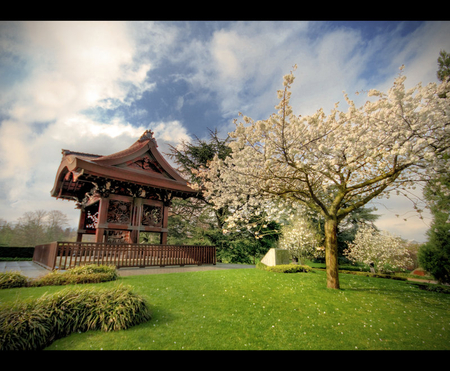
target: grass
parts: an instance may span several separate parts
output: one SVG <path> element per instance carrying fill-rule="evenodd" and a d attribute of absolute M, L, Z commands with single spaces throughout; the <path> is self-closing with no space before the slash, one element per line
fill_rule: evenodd
<path fill-rule="evenodd" d="M 326 273 L 318 270 L 311 273 L 273 273 L 255 269 L 237 269 L 123 277 L 113 282 L 88 285 L 106 287 L 122 284 L 130 285 L 136 293 L 145 297 L 150 305 L 152 318 L 149 322 L 121 331 L 107 333 L 96 331 L 77 333 L 56 341 L 46 349 L 53 350 L 385 350 L 450 350 L 450 295 L 421 290 L 408 282 L 340 274 L 341 290 L 326 289 Z M 60 291 L 60 287 L 9 288 L 0 292 L 0 302 L 39 297 L 46 292 L 50 293 Z"/>

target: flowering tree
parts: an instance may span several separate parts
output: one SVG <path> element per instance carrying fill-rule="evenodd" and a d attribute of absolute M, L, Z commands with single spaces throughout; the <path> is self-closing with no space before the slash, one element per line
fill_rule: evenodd
<path fill-rule="evenodd" d="M 420 85 L 408 90 L 404 86 L 405 78 L 401 72 L 390 90 L 386 93 L 374 90 L 369 91 L 369 99 L 360 109 L 344 94 L 348 107 L 347 111 L 340 111 L 337 104 L 328 116 L 321 109 L 311 116 L 295 116 L 289 103 L 294 76 L 292 72 L 284 77 L 284 89 L 277 92 L 280 102 L 276 107 L 278 111 L 265 120 L 255 121 L 243 115 L 243 122 L 236 123 L 236 130 L 229 135 L 234 139 L 231 143 L 232 155 L 224 160 L 216 159 L 211 162 L 207 171 L 213 173 L 207 187 L 216 207 L 227 204 L 233 214 L 228 220 L 231 226 L 235 220 L 244 220 L 257 213 L 272 215 L 279 214 L 284 207 L 301 206 L 321 214 L 325 221 L 325 241 L 327 276 L 327 287 L 339 289 L 337 250 L 337 226 L 351 212 L 363 206 L 373 199 L 391 190 L 413 187 L 415 182 L 426 179 L 426 173 L 445 169 L 444 155 L 449 152 L 450 134 L 450 100 L 439 96 L 448 88 L 448 83 Z"/>
<path fill-rule="evenodd" d="M 373 265 L 376 272 L 388 272 L 397 269 L 405 269 L 413 263 L 406 245 L 401 238 L 392 235 L 386 232 L 381 233 L 370 226 L 362 224 L 359 228 L 353 243 L 349 243 L 349 248 L 343 252 L 350 261 L 362 263 L 368 265 Z"/>
<path fill-rule="evenodd" d="M 301 216 L 297 216 L 291 224 L 283 226 L 281 231 L 282 235 L 279 241 L 279 247 L 288 250 L 293 258 L 299 260 L 300 264 L 303 264 L 304 259 L 311 257 L 319 256 L 321 249 L 321 237 L 310 221 Z"/>

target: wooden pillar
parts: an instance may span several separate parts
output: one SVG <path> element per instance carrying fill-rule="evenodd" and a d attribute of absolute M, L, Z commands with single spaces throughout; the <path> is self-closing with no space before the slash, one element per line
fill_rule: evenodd
<path fill-rule="evenodd" d="M 95 242 L 103 242 L 104 238 L 105 228 L 107 217 L 108 207 L 109 203 L 109 199 L 107 198 L 101 198 L 99 202 L 98 220 L 98 224 L 96 232 Z"/>
<path fill-rule="evenodd" d="M 83 231 L 85 227 L 85 222 L 86 214 L 85 210 L 81 209 L 80 212 L 80 216 L 78 228 L 76 241 L 78 242 L 82 242 Z"/>
<path fill-rule="evenodd" d="M 168 233 L 167 231 L 168 225 L 168 221 L 169 207 L 171 206 L 165 205 L 163 207 L 162 226 L 163 231 L 161 232 L 160 237 L 160 244 L 167 244 L 167 237 Z"/>
<path fill-rule="evenodd" d="M 140 231 L 142 216 L 142 211 L 143 205 L 142 198 L 134 198 L 133 202 L 133 206 L 131 223 L 131 227 L 132 229 L 130 235 L 131 243 L 139 243 L 139 239 Z"/>

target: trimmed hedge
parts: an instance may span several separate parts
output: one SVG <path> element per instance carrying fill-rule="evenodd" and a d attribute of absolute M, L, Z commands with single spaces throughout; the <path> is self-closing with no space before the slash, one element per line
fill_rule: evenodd
<path fill-rule="evenodd" d="M 0 258 L 21 258 L 32 259 L 34 254 L 35 247 L 18 247 L 4 246 L 0 246 Z"/>
<path fill-rule="evenodd" d="M 151 319 L 151 314 L 146 302 L 142 297 L 132 293 L 131 288 L 120 285 L 116 287 L 104 289 L 88 288 L 78 289 L 66 288 L 52 295 L 44 294 L 41 298 L 22 302 L 18 301 L 0 307 L 0 350 L 40 350 L 51 344 L 55 340 L 66 336 L 76 331 L 83 332 L 91 330 L 110 331 L 123 330 L 138 324 L 146 322 Z"/>
<path fill-rule="evenodd" d="M 305 265 L 301 265 L 289 264 L 284 265 L 268 266 L 262 263 L 258 263 L 257 268 L 267 271 L 277 273 L 297 273 L 301 272 L 306 273 L 312 272 L 314 270 L 310 267 Z"/>
<path fill-rule="evenodd" d="M 349 274 L 363 276 L 380 278 L 384 278 L 396 280 L 407 281 L 407 277 L 398 276 L 398 275 L 375 273 L 359 271 L 339 270 L 339 273 Z"/>
<path fill-rule="evenodd" d="M 450 287 L 448 286 L 437 284 L 422 282 L 409 282 L 413 285 L 417 286 L 419 289 L 427 291 L 435 292 L 439 293 L 450 294 Z"/>

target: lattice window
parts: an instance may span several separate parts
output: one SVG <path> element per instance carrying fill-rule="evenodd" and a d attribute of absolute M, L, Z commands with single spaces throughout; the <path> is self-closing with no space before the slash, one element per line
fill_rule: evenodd
<path fill-rule="evenodd" d="M 142 225 L 145 226 L 156 226 L 158 227 L 162 225 L 162 211 L 161 207 L 143 204 L 143 208 Z"/>
<path fill-rule="evenodd" d="M 125 224 L 129 224 L 131 219 L 131 206 L 132 208 L 131 202 L 122 201 L 118 200 L 110 200 L 108 209 L 107 218 L 107 222 L 110 223 Z"/>

